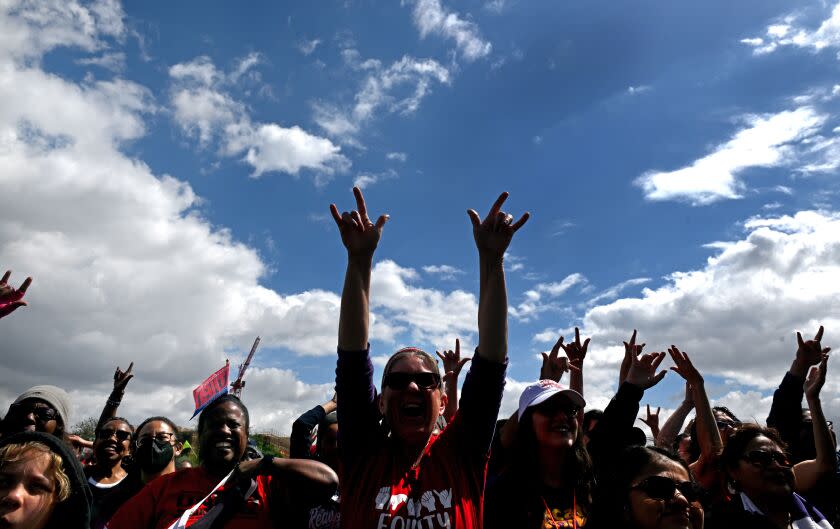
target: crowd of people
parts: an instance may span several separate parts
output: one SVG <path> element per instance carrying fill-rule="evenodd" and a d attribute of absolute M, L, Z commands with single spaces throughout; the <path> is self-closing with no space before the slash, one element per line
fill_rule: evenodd
<path fill-rule="evenodd" d="M 560 337 L 550 352 L 544 353 L 539 379 L 523 390 L 517 410 L 508 418 L 498 419 L 508 362 L 507 299 L 503 257 L 516 232 L 528 222 L 528 212 L 517 219 L 501 210 L 508 193 L 502 193 L 484 218 L 468 209 L 479 260 L 478 343 L 472 358 L 462 357 L 459 344 L 434 356 L 419 348 L 402 348 L 389 357 L 377 389 L 369 345 L 370 291 L 373 258 L 389 217 L 385 214 L 372 221 L 360 189 L 354 189 L 356 210 L 342 212 L 330 205 L 347 257 L 338 330 L 335 396 L 301 415 L 292 426 L 290 458 L 266 456 L 249 444 L 250 415 L 245 404 L 231 393 L 218 397 L 200 412 L 197 425 L 199 466 L 176 469 L 176 460 L 183 450 L 176 424 L 164 415 L 145 418 L 135 426 L 117 413 L 133 369 L 116 370 L 113 389 L 97 422 L 90 463 L 81 465 L 77 448 L 87 442 L 69 434 L 71 402 L 65 390 L 44 384 L 24 391 L 10 406 L 0 428 L 0 528 L 28 529 L 55 528 L 85 529 L 254 528 L 263 527 L 381 529 L 491 528 L 768 529 L 840 528 L 840 457 L 832 422 L 825 419 L 821 403 L 830 350 L 822 345 L 823 327 L 809 340 L 797 333 L 798 346 L 774 396 L 766 425 L 741 421 L 727 407 L 710 405 L 703 377 L 686 352 L 673 345 L 665 352 L 645 352 L 635 330 L 625 344 L 617 391 L 605 410 L 588 409 L 584 396 L 585 361 L 590 339 Z M 642 399 L 668 372 L 661 368 L 667 356 L 685 383 L 685 398 L 662 426 L 649 405 L 642 420 L 652 432 L 653 443 L 636 424 Z M 14 290 L 7 272 L 0 283 L 0 318 L 21 307 L 31 278 Z M 458 395 L 459 374 L 469 361 L 470 365 Z"/>

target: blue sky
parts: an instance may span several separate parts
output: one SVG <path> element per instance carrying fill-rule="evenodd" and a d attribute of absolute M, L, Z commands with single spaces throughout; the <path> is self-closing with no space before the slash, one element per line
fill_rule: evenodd
<path fill-rule="evenodd" d="M 189 390 L 228 355 L 237 362 L 257 333 L 265 339 L 254 364 L 253 399 L 265 418 L 261 426 L 285 430 L 295 414 L 329 396 L 337 309 L 345 261 L 327 206 L 352 207 L 352 184 L 361 183 L 372 212 L 392 215 L 379 250 L 374 281 L 373 354 L 380 357 L 404 344 L 441 349 L 459 335 L 468 346 L 475 343 L 476 258 L 466 208 L 487 209 L 502 189 L 512 193 L 507 206 L 515 216 L 528 209 L 533 219 L 516 235 L 508 261 L 511 360 L 505 410 L 510 411 L 523 384 L 538 374 L 536 355 L 577 324 L 593 336 L 586 397 L 601 407 L 614 391 L 620 342 L 635 326 L 653 349 L 683 345 L 707 375 L 712 398 L 763 420 L 771 393 L 793 357 L 796 328 L 812 334 L 822 322 L 830 346 L 840 304 L 837 201 L 840 8 L 829 2 L 709 2 L 695 6 L 658 2 L 632 3 L 485 0 L 233 3 L 13 3 L 3 10 L 0 26 L 17 37 L 0 48 L 9 108 L 0 117 L 8 148 L 0 157 L 0 180 L 16 199 L 6 199 L 0 229 L 0 264 L 35 278 L 28 308 L 15 313 L 8 359 L 0 360 L 7 398 L 42 378 L 72 389 L 81 415 L 93 414 L 106 392 L 112 367 L 137 361 L 136 391 L 154 396 L 125 403 L 138 419 L 164 405 L 188 414 Z M 673 372 L 647 399 L 672 408 L 683 391 Z M 86 368 L 57 369 L 57 356 Z M 840 413 L 840 399 L 827 402 L 832 414 Z"/>

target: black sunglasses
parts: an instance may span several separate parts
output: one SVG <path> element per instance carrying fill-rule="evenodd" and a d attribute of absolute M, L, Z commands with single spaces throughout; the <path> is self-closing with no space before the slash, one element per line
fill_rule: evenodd
<path fill-rule="evenodd" d="M 427 372 L 411 373 L 394 372 L 386 375 L 383 380 L 383 385 L 396 390 L 405 390 L 413 382 L 421 389 L 425 390 L 438 388 L 441 383 L 441 378 L 439 374 Z"/>
<path fill-rule="evenodd" d="M 31 413 L 39 420 L 43 422 L 47 422 L 58 418 L 58 412 L 53 408 L 46 406 L 25 406 L 19 403 L 10 405 L 10 414 L 13 414 L 17 416 L 25 416 Z"/>
<path fill-rule="evenodd" d="M 118 442 L 123 442 L 130 438 L 132 434 L 128 431 L 121 430 L 117 430 L 112 428 L 102 428 L 97 433 L 97 437 L 102 440 L 106 440 L 112 438 L 110 437 L 116 436 Z"/>
<path fill-rule="evenodd" d="M 728 428 L 734 428 L 740 425 L 741 424 L 733 421 L 722 420 L 720 421 L 716 421 L 717 429 L 722 430 Z"/>
<path fill-rule="evenodd" d="M 697 502 L 701 499 L 703 492 L 702 487 L 697 483 L 692 481 L 678 482 L 663 476 L 651 476 L 631 487 L 631 490 L 636 489 L 640 490 L 648 496 L 653 499 L 666 501 L 674 498 L 676 491 L 679 491 L 689 503 Z"/>
<path fill-rule="evenodd" d="M 742 458 L 749 463 L 763 467 L 768 467 L 774 462 L 783 467 L 790 467 L 791 465 L 787 456 L 781 452 L 774 451 L 754 450 L 747 453 Z"/>

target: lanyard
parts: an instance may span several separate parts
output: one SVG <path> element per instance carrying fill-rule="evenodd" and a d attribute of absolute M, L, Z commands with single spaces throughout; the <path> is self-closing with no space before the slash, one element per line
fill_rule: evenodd
<path fill-rule="evenodd" d="M 552 511 L 543 497 L 541 495 L 541 499 L 551 520 L 553 527 L 558 528 L 560 527 L 559 522 L 557 522 L 553 515 Z M 573 524 L 573 528 L 577 529 L 577 516 L 576 497 L 576 493 L 573 496 L 573 511 L 572 516 Z"/>

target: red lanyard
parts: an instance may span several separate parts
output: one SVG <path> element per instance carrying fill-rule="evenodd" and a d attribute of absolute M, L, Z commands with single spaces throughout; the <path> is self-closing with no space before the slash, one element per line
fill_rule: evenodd
<path fill-rule="evenodd" d="M 557 522 L 553 515 L 552 511 L 543 497 L 541 496 L 542 501 L 551 520 L 553 527 L 558 528 L 560 527 L 559 522 Z M 573 511 L 572 516 L 573 524 L 573 528 L 577 529 L 577 516 L 576 497 L 576 493 L 573 497 Z"/>

